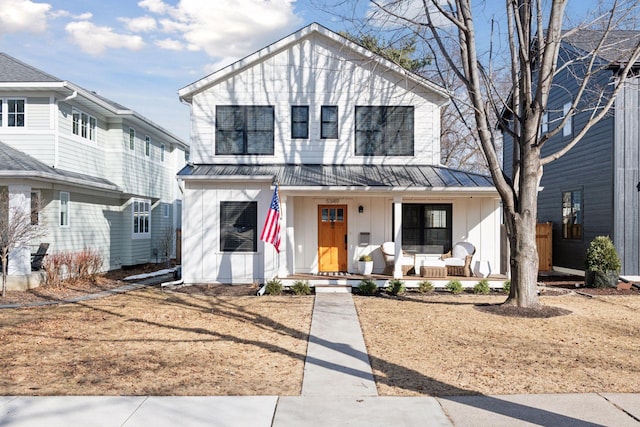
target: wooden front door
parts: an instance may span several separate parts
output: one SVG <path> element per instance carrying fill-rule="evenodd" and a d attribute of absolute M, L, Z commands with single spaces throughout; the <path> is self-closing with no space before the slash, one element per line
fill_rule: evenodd
<path fill-rule="evenodd" d="M 318 267 L 320 272 L 330 272 L 347 271 L 347 205 L 318 205 Z"/>

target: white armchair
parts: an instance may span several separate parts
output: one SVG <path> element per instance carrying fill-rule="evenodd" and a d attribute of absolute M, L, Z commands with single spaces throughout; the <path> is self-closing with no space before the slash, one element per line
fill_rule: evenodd
<path fill-rule="evenodd" d="M 446 254 L 442 255 L 441 259 L 443 260 L 447 269 L 447 275 L 463 276 L 467 277 L 471 277 L 471 261 L 475 251 L 475 247 L 471 243 L 465 242 L 458 242 L 453 247 L 451 251 Z"/>
<path fill-rule="evenodd" d="M 394 270 L 395 260 L 395 242 L 384 242 L 380 248 L 382 253 L 385 261 L 385 268 L 382 274 L 388 275 L 392 275 Z M 414 270 L 415 266 L 415 254 L 407 253 L 403 249 L 400 261 L 401 266 L 403 275 L 407 275 L 411 270 Z"/>

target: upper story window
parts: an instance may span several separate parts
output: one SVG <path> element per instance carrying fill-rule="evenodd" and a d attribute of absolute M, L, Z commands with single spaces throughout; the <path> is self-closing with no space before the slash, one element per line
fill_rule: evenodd
<path fill-rule="evenodd" d="M 307 139 L 309 132 L 309 106 L 291 106 L 291 139 Z"/>
<path fill-rule="evenodd" d="M 25 127 L 25 122 L 26 116 L 25 109 L 26 99 L 17 99 L 9 98 L 7 99 L 0 99 L 0 126 L 15 127 Z"/>
<path fill-rule="evenodd" d="M 160 151 L 161 161 L 164 162 L 165 158 L 165 144 L 161 144 L 160 147 Z"/>
<path fill-rule="evenodd" d="M 65 192 L 61 191 L 59 194 L 59 224 L 61 227 L 65 227 L 69 226 L 69 206 L 70 196 L 69 192 Z"/>
<path fill-rule="evenodd" d="M 562 219 L 563 223 L 562 230 L 564 239 L 571 239 L 578 240 L 582 239 L 582 233 L 583 215 L 581 206 L 582 206 L 582 190 L 575 190 L 573 191 L 567 191 L 562 193 Z"/>
<path fill-rule="evenodd" d="M 565 123 L 565 124 L 563 128 L 563 135 L 564 137 L 569 136 L 572 134 L 572 117 L 570 116 Z M 563 117 L 566 117 L 571 107 L 571 102 L 569 102 L 564 104 L 563 109 Z"/>
<path fill-rule="evenodd" d="M 338 139 L 338 106 L 321 106 L 321 139 Z"/>
<path fill-rule="evenodd" d="M 72 112 L 72 121 L 73 119 L 72 130 L 73 134 L 77 135 L 90 140 L 95 140 L 96 136 L 96 128 L 97 122 L 96 118 L 85 113 L 73 107 Z"/>
<path fill-rule="evenodd" d="M 134 150 L 135 148 L 135 129 L 130 127 L 129 130 L 129 146 L 130 150 Z"/>
<path fill-rule="evenodd" d="M 137 200 L 137 199 L 133 201 L 133 207 L 132 211 L 133 215 L 133 236 L 148 236 L 150 232 L 150 223 L 151 205 L 149 200 Z"/>
<path fill-rule="evenodd" d="M 229 155 L 269 155 L 274 153 L 274 106 L 216 106 L 216 134 L 215 138 L 216 154 Z"/>
<path fill-rule="evenodd" d="M 355 154 L 367 156 L 411 156 L 414 152 L 414 107 L 387 106 L 355 106 Z"/>
<path fill-rule="evenodd" d="M 544 112 L 542 116 L 541 127 L 541 133 L 544 134 L 548 132 L 549 120 L 549 114 L 548 112 Z"/>
<path fill-rule="evenodd" d="M 148 158 L 150 155 L 150 144 L 151 146 L 150 138 L 149 136 L 145 136 L 145 154 Z"/>

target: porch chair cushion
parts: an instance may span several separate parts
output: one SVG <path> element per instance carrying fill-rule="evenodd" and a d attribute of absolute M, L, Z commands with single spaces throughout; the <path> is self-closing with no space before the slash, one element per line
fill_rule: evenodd
<path fill-rule="evenodd" d="M 384 242 L 380 248 L 382 253 L 385 261 L 385 266 L 384 270 L 382 274 L 387 275 L 392 275 L 393 273 L 395 261 L 395 242 Z M 414 270 L 415 266 L 415 255 L 407 252 L 403 250 L 402 255 L 400 261 L 403 275 L 407 275 L 412 270 Z"/>
<path fill-rule="evenodd" d="M 468 242 L 458 242 L 453 247 L 451 251 L 446 254 L 442 255 L 442 259 L 445 263 L 448 275 L 453 275 L 469 277 L 471 276 L 471 261 L 475 252 L 475 246 Z"/>

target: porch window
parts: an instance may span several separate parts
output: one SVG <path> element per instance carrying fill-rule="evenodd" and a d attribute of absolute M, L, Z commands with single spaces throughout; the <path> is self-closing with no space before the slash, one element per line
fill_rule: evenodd
<path fill-rule="evenodd" d="M 257 202 L 242 202 L 228 201 L 226 202 L 220 202 L 220 250 L 223 252 L 257 252 Z"/>
<path fill-rule="evenodd" d="M 309 106 L 291 106 L 291 135 L 292 139 L 308 139 L 309 117 Z"/>
<path fill-rule="evenodd" d="M 451 250 L 452 246 L 452 205 L 448 204 L 402 204 L 402 249 L 413 253 L 428 254 L 442 254 Z M 395 218 L 393 220 L 395 224 Z"/>
<path fill-rule="evenodd" d="M 409 156 L 414 154 L 414 107 L 388 106 L 355 106 L 355 127 L 356 155 L 369 156 Z"/>
<path fill-rule="evenodd" d="M 338 106 L 321 106 L 321 139 L 338 139 Z"/>
<path fill-rule="evenodd" d="M 562 192 L 562 196 L 563 238 L 567 239 L 582 240 L 582 235 L 583 215 L 581 207 L 582 203 L 582 191 L 580 190 Z"/>
<path fill-rule="evenodd" d="M 274 153 L 274 106 L 216 106 L 216 154 L 227 155 L 270 155 Z"/>

